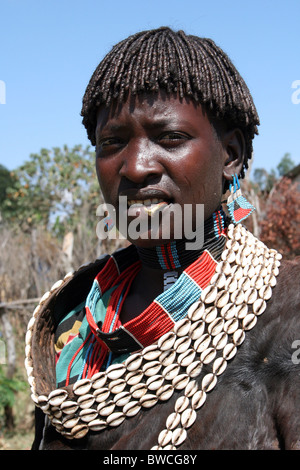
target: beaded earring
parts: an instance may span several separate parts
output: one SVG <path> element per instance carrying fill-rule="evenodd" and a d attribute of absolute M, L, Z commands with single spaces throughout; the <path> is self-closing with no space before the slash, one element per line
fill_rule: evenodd
<path fill-rule="evenodd" d="M 255 209 L 255 208 L 242 194 L 237 174 L 232 175 L 233 181 L 229 188 L 231 193 L 228 198 L 227 202 L 227 206 L 231 219 L 234 224 L 238 224 L 249 216 Z"/>

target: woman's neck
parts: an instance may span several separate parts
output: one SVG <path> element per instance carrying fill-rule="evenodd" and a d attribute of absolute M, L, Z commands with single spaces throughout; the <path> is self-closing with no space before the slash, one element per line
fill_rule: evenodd
<path fill-rule="evenodd" d="M 204 223 L 203 230 L 203 243 L 201 247 L 196 249 L 186 249 L 187 243 L 191 243 L 191 240 L 184 239 L 172 241 L 166 244 L 149 248 L 141 248 L 137 247 L 138 254 L 143 266 L 168 272 L 173 271 L 180 272 L 196 260 L 205 250 L 209 251 L 215 259 L 218 259 L 223 250 L 224 242 L 224 237 L 221 236 L 225 234 L 226 226 L 226 213 L 221 209 L 212 214 Z"/>

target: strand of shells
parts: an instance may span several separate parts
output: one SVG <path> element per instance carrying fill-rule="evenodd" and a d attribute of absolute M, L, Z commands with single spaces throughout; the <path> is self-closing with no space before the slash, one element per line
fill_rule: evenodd
<path fill-rule="evenodd" d="M 32 329 L 37 315 L 46 298 L 65 281 L 60 281 L 41 301 L 29 323 L 26 338 L 26 355 L 25 364 L 34 402 L 48 415 L 51 422 L 60 433 L 70 439 L 83 437 L 90 431 L 100 431 L 108 427 L 118 426 L 127 418 L 133 417 L 143 408 L 151 408 L 159 401 L 168 401 L 175 391 L 180 392 L 173 411 L 166 420 L 165 428 L 159 433 L 157 445 L 151 450 L 160 450 L 175 449 L 185 441 L 188 430 L 197 419 L 197 410 L 201 408 L 205 402 L 207 394 L 216 386 L 219 375 L 225 371 L 228 362 L 235 356 L 238 346 L 243 343 L 246 331 L 254 327 L 258 318 L 266 308 L 266 301 L 272 296 L 272 289 L 276 284 L 281 255 L 274 250 L 270 250 L 243 227 L 230 225 L 228 229 L 228 238 L 222 258 L 208 287 L 203 291 L 199 300 L 189 308 L 186 317 L 177 322 L 172 330 L 160 338 L 158 342 L 130 356 L 124 363 L 112 365 L 104 372 L 97 373 L 90 379 L 79 380 L 73 385 L 72 394 L 63 388 L 55 389 L 47 396 L 37 394 L 30 351 Z M 203 367 L 209 368 L 209 372 L 203 374 Z"/>

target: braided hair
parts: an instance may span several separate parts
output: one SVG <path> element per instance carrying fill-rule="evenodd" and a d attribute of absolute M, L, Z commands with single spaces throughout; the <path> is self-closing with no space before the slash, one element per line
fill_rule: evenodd
<path fill-rule="evenodd" d="M 100 63 L 91 78 L 83 98 L 82 112 L 83 122 L 92 145 L 95 145 L 95 139 L 96 119 L 98 107 L 103 104 L 108 107 L 114 99 L 121 103 L 125 101 L 129 93 L 133 95 L 143 92 L 157 92 L 162 88 L 168 93 L 178 93 L 181 98 L 187 96 L 204 105 L 212 121 L 227 122 L 230 126 L 239 127 L 245 136 L 246 152 L 243 167 L 239 176 L 243 178 L 248 167 L 248 160 L 252 155 L 252 142 L 254 135 L 258 133 L 259 118 L 248 88 L 244 81 L 226 54 L 210 39 L 187 35 L 182 31 L 175 32 L 166 26 L 153 30 L 139 32 L 116 44 Z"/>

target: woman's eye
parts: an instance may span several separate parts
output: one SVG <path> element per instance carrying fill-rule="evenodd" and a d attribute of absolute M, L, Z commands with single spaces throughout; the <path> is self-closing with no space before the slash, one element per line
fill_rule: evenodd
<path fill-rule="evenodd" d="M 121 140 L 117 138 L 111 137 L 112 138 L 107 138 L 99 140 L 99 141 L 97 144 L 97 151 L 101 153 L 102 152 L 108 152 L 113 151 L 119 149 L 122 144 L 122 142 Z"/>
<path fill-rule="evenodd" d="M 171 145 L 171 146 L 174 145 L 174 146 L 182 143 L 189 138 L 187 135 L 177 132 L 169 132 L 160 136 L 158 140 L 160 144 Z"/>

